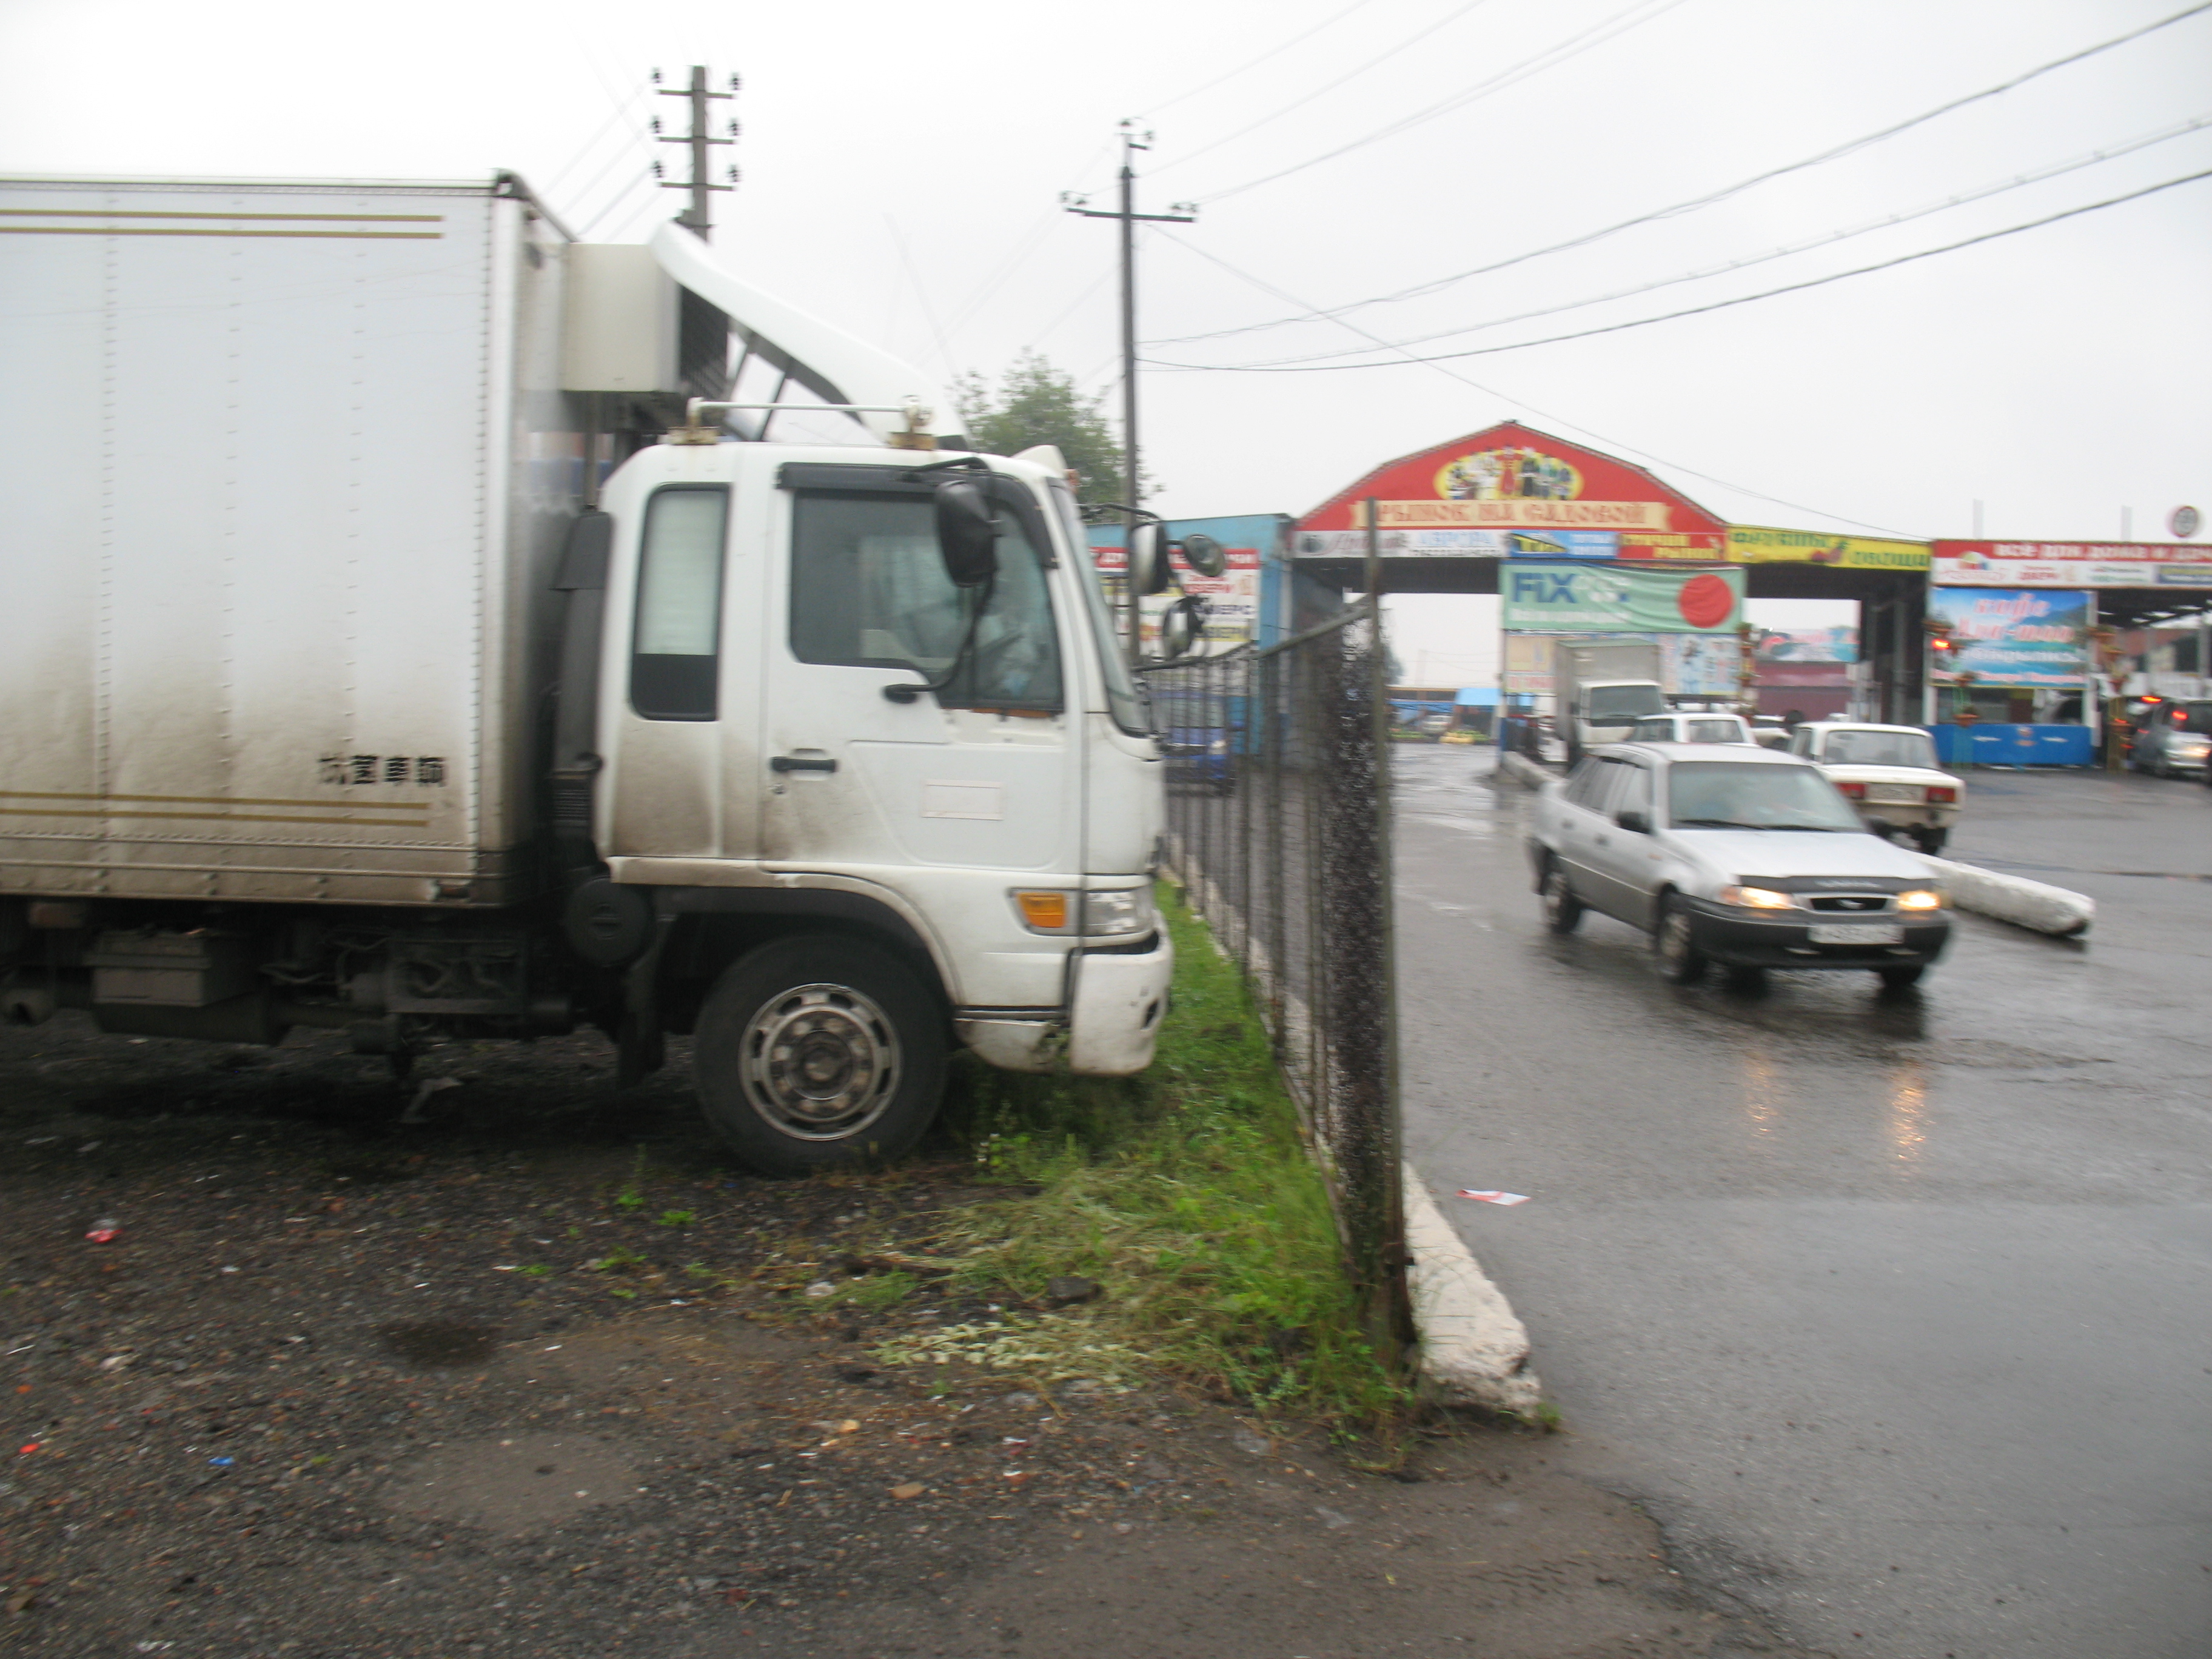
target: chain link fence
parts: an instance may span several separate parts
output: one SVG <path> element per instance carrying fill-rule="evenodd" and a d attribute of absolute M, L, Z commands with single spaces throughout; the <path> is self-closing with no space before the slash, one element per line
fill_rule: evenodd
<path fill-rule="evenodd" d="M 1145 668 L 1168 773 L 1167 857 L 1191 904 L 1247 976 L 1331 1193 L 1352 1278 L 1382 1349 L 1394 1356 L 1413 1335 L 1405 1274 L 1393 958 L 1384 653 L 1372 599 L 1322 625 L 1274 645 Z"/>

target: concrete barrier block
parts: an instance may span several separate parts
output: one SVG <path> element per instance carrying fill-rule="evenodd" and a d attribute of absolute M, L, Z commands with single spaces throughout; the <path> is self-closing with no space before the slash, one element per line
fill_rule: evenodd
<path fill-rule="evenodd" d="M 2023 878 L 1949 860 L 1929 857 L 1926 861 L 1942 875 L 1956 906 L 2037 931 L 2064 938 L 2086 933 L 2094 921 L 2096 905 L 2087 896 Z"/>

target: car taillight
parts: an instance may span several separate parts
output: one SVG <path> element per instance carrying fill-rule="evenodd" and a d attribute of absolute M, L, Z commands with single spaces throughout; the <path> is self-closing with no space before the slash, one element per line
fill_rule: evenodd
<path fill-rule="evenodd" d="M 1864 799 L 1866 793 L 1866 784 L 1856 781 L 1838 781 L 1837 786 L 1840 792 L 1847 797 L 1856 799 Z"/>
<path fill-rule="evenodd" d="M 1925 799 L 1931 804 L 1955 804 L 1958 797 L 1956 789 L 1949 787 L 1929 787 L 1925 793 Z"/>

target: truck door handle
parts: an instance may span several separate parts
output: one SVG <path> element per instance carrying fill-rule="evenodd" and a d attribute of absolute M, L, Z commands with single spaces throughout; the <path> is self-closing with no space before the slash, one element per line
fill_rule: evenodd
<path fill-rule="evenodd" d="M 811 772 L 834 773 L 839 769 L 837 760 L 828 757 L 807 757 L 779 755 L 770 758 L 769 764 L 771 770 L 780 774 L 805 771 Z"/>
<path fill-rule="evenodd" d="M 1595 843 L 1600 846 L 1605 846 L 1609 845 L 1609 838 L 1602 834 L 1594 837 Z"/>

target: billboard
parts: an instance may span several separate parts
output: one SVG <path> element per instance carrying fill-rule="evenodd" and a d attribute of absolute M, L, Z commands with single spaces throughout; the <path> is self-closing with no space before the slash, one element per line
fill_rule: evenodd
<path fill-rule="evenodd" d="M 1728 556 L 1732 562 L 1752 563 L 1780 562 L 1821 564 L 1842 568 L 1926 571 L 1930 568 L 1930 545 L 1926 543 L 1840 535 L 1829 532 L 1795 531 L 1767 526 L 1730 526 L 1728 532 Z"/>
<path fill-rule="evenodd" d="M 1382 553 L 1394 557 L 1692 558 L 1712 563 L 1725 558 L 1726 527 L 1717 518 L 1644 470 L 1515 422 L 1505 422 L 1376 467 L 1300 519 L 1292 546 L 1297 557 L 1356 558 L 1365 550 L 1364 501 L 1375 498 Z"/>
<path fill-rule="evenodd" d="M 2091 670 L 2089 630 L 2095 622 L 2094 595 L 2087 592 L 1937 588 L 1929 593 L 1928 615 L 1951 623 L 1957 644 L 1952 672 L 1974 674 L 1978 684 L 1994 688 L 2079 688 Z"/>
<path fill-rule="evenodd" d="M 1746 578 L 1740 568 L 1695 571 L 1513 561 L 1500 571 L 1502 622 L 1505 629 L 1550 633 L 1732 633 L 1741 619 Z"/>
<path fill-rule="evenodd" d="M 1839 625 L 1825 629 L 1759 629 L 1757 651 L 1760 664 L 1812 664 L 1845 665 L 1859 661 L 1858 629 Z"/>
<path fill-rule="evenodd" d="M 2021 588 L 2212 588 L 2212 549 L 2180 544 L 2069 544 L 1940 540 L 1933 544 L 1933 580 L 1940 586 Z"/>

